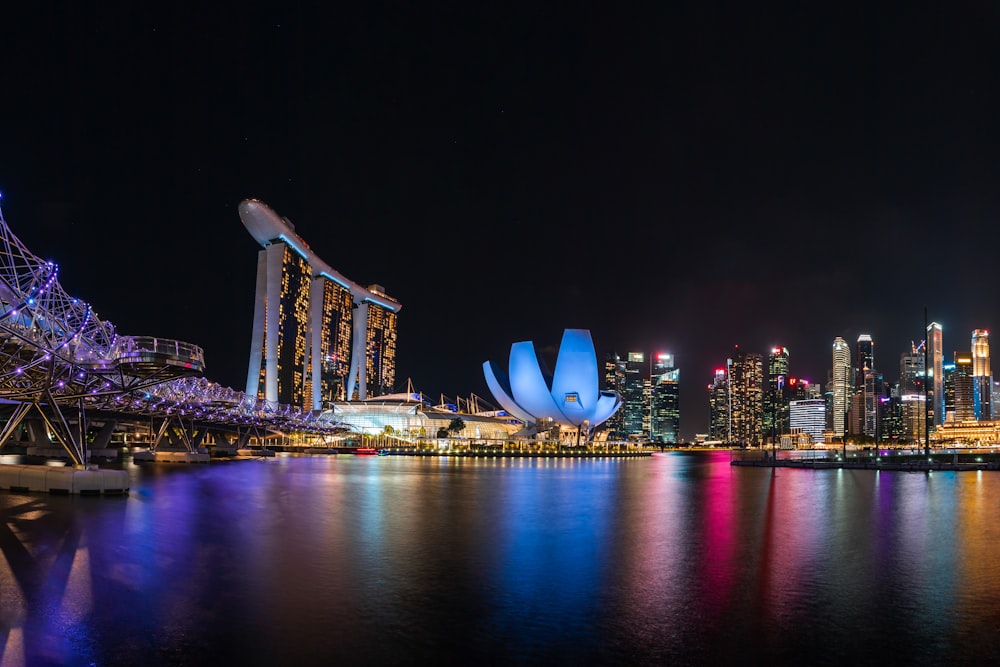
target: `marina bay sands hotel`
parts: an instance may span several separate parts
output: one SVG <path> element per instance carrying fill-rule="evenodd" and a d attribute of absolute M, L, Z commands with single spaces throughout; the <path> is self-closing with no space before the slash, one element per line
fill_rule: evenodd
<path fill-rule="evenodd" d="M 255 303 L 246 393 L 274 404 L 287 404 L 314 410 L 322 409 L 334 401 L 359 400 L 392 392 L 395 380 L 397 317 L 401 304 L 387 295 L 379 285 L 362 286 L 344 277 L 319 258 L 295 232 L 293 224 L 256 199 L 247 199 L 240 203 L 238 211 L 243 224 L 262 248 L 258 253 Z"/>

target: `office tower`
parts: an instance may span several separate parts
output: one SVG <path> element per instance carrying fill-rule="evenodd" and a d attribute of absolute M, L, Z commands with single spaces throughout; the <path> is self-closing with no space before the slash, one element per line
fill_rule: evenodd
<path fill-rule="evenodd" d="M 943 384 L 945 419 L 946 422 L 953 422 L 955 418 L 955 377 L 956 365 L 952 363 L 942 365 L 943 373 Z"/>
<path fill-rule="evenodd" d="M 925 367 L 924 340 L 919 345 L 911 344 L 910 353 L 901 355 L 900 360 L 900 372 L 899 397 L 903 434 L 903 438 L 915 443 L 923 442 L 926 435 L 927 427 L 925 422 L 926 412 L 924 385 L 926 378 Z"/>
<path fill-rule="evenodd" d="M 875 371 L 874 354 L 874 342 L 870 334 L 860 334 L 856 343 L 855 378 L 855 392 L 859 399 L 853 403 L 857 411 L 855 427 L 851 429 L 851 433 L 874 437 L 877 426 L 879 398 L 876 385 L 880 388 L 881 382 Z"/>
<path fill-rule="evenodd" d="M 927 327 L 927 352 L 929 360 L 928 379 L 928 394 L 929 408 L 932 412 L 933 426 L 941 426 L 945 420 L 945 415 L 943 381 L 943 367 L 942 326 L 936 322 L 931 322 Z"/>
<path fill-rule="evenodd" d="M 864 384 L 864 372 L 867 370 L 874 370 L 874 343 L 870 334 L 860 334 L 856 343 L 856 351 L 854 371 L 853 377 L 855 389 L 861 394 Z"/>
<path fill-rule="evenodd" d="M 851 355 L 849 346 L 843 338 L 838 336 L 834 339 L 832 355 L 832 401 L 833 405 L 832 426 L 835 437 L 843 437 L 846 432 L 846 420 L 849 397 L 849 377 L 851 369 Z"/>
<path fill-rule="evenodd" d="M 779 439 L 781 435 L 788 432 L 788 392 L 789 354 L 788 349 L 782 346 L 775 346 L 768 355 L 768 366 L 767 389 L 764 398 L 763 425 L 763 435 L 766 440 Z"/>
<path fill-rule="evenodd" d="M 334 400 L 363 400 L 370 396 L 391 393 L 395 378 L 397 313 L 402 306 L 375 284 L 365 288 L 345 278 L 322 261 L 294 231 L 294 226 L 258 200 L 246 200 L 239 205 L 240 217 L 247 229 L 262 248 L 258 253 L 255 303 L 246 393 L 272 404 L 287 404 L 311 410 L 321 409 Z"/>
<path fill-rule="evenodd" d="M 625 393 L 626 361 L 616 353 L 608 353 L 605 360 L 603 389 L 615 392 L 624 397 Z M 607 439 L 614 441 L 623 441 L 627 439 L 624 423 L 625 409 L 619 409 L 604 423 L 603 428 L 607 433 Z"/>
<path fill-rule="evenodd" d="M 989 346 L 989 334 L 987 330 L 981 329 L 975 329 L 972 334 L 971 349 L 973 364 L 973 383 L 975 419 L 983 421 L 992 419 L 992 376 L 990 367 Z"/>
<path fill-rule="evenodd" d="M 728 361 L 730 429 L 732 441 L 747 446 L 758 446 L 762 444 L 763 426 L 763 363 L 761 354 L 745 352 L 737 346 L 733 357 Z"/>
<path fill-rule="evenodd" d="M 952 376 L 952 383 L 954 394 L 954 419 L 956 423 L 975 420 L 974 358 L 971 352 L 956 352 L 954 354 L 954 370 Z"/>
<path fill-rule="evenodd" d="M 651 378 L 650 421 L 650 440 L 656 443 L 675 444 L 679 443 L 679 369 L 674 367 L 674 358 L 672 354 L 658 353 L 654 358 Z"/>
<path fill-rule="evenodd" d="M 729 400 L 728 377 L 725 368 L 719 368 L 714 371 L 713 382 L 708 385 L 709 397 L 709 439 L 727 443 L 731 442 L 729 423 Z"/>
<path fill-rule="evenodd" d="M 634 440 L 646 441 L 649 437 L 648 376 L 648 366 L 645 360 L 645 355 L 640 352 L 629 352 L 625 367 L 625 379 L 622 412 L 624 412 L 624 428 L 627 438 Z"/>
<path fill-rule="evenodd" d="M 789 426 L 791 431 L 798 430 L 810 434 L 814 442 L 823 442 L 826 425 L 826 403 L 822 398 L 804 399 L 793 399 L 789 403 Z"/>

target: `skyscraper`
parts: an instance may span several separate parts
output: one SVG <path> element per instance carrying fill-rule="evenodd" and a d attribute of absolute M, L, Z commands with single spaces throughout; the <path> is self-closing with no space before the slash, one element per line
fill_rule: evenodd
<path fill-rule="evenodd" d="M 974 371 L 974 356 L 969 352 L 956 352 L 954 354 L 954 370 L 952 374 L 952 380 L 955 410 L 954 421 L 959 422 L 975 420 Z"/>
<path fill-rule="evenodd" d="M 680 419 L 679 402 L 679 369 L 674 367 L 674 355 L 665 353 L 658 353 L 654 358 L 651 377 L 650 422 L 650 440 L 657 443 L 674 444 L 679 443 L 679 423 Z"/>
<path fill-rule="evenodd" d="M 244 200 L 239 207 L 239 214 L 247 229 L 263 249 L 258 253 L 255 303 L 246 393 L 274 404 L 280 403 L 318 410 L 333 400 L 358 400 L 390 392 L 395 379 L 396 336 L 396 315 L 402 306 L 376 285 L 365 288 L 345 278 L 322 261 L 294 231 L 294 226 L 258 200 Z"/>
<path fill-rule="evenodd" d="M 624 398 L 625 392 L 626 362 L 616 353 L 608 353 L 605 360 L 603 389 L 616 392 Z M 619 409 L 607 420 L 603 426 L 609 440 L 622 441 L 627 439 L 624 423 L 625 409 Z"/>
<path fill-rule="evenodd" d="M 973 383 L 975 416 L 976 420 L 992 420 L 992 376 L 990 366 L 989 343 L 989 332 L 984 329 L 975 329 L 972 333 L 971 348 L 973 364 Z"/>
<path fill-rule="evenodd" d="M 899 390 L 900 414 L 903 438 L 915 443 L 926 442 L 928 422 L 926 418 L 926 406 L 925 385 L 928 380 L 925 365 L 925 340 L 918 345 L 911 344 L 911 352 L 900 356 L 900 375 Z"/>
<path fill-rule="evenodd" d="M 763 363 L 761 354 L 745 352 L 737 347 L 734 354 L 728 361 L 730 436 L 733 441 L 746 446 L 758 446 L 762 445 L 763 427 Z"/>
<path fill-rule="evenodd" d="M 844 338 L 836 336 L 833 343 L 832 360 L 833 409 L 832 422 L 833 431 L 836 437 L 844 437 L 846 428 L 846 418 L 849 396 L 849 377 L 851 369 L 851 356 L 850 349 Z"/>
<path fill-rule="evenodd" d="M 648 403 L 649 369 L 643 352 L 628 352 L 625 368 L 625 379 L 622 412 L 624 412 L 624 428 L 627 438 L 644 441 L 649 439 L 649 407 Z"/>
<path fill-rule="evenodd" d="M 768 355 L 768 366 L 767 389 L 764 397 L 763 430 L 764 438 L 769 441 L 773 438 L 777 440 L 783 434 L 788 432 L 789 425 L 788 414 L 788 390 L 787 383 L 789 379 L 789 354 L 788 349 L 782 346 L 775 346 Z"/>
<path fill-rule="evenodd" d="M 945 401 L 943 383 L 944 376 L 943 367 L 942 326 L 936 322 L 931 322 L 927 327 L 927 349 L 930 365 L 928 372 L 928 394 L 929 408 L 932 412 L 934 427 L 939 426 L 945 422 Z"/>
<path fill-rule="evenodd" d="M 726 368 L 717 368 L 714 372 L 712 384 L 708 385 L 709 397 L 709 439 L 726 443 L 731 442 L 730 430 L 728 377 Z"/>

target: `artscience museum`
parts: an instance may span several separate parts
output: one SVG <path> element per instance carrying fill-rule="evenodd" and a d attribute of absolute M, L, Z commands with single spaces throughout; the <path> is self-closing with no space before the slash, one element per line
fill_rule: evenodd
<path fill-rule="evenodd" d="M 486 361 L 483 365 L 485 380 L 495 400 L 509 413 L 525 423 L 525 429 L 517 435 L 536 435 L 557 426 L 563 431 L 573 430 L 587 438 L 592 429 L 604 422 L 620 408 L 623 401 L 617 392 L 601 391 L 596 353 L 590 332 L 584 329 L 565 329 L 553 373 L 549 375 L 542 366 L 533 341 L 523 341 L 512 344 L 506 371 L 494 361 Z"/>

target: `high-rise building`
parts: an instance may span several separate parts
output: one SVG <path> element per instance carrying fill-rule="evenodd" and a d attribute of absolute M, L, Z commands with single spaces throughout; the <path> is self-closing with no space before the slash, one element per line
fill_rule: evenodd
<path fill-rule="evenodd" d="M 899 402 L 903 430 L 902 437 L 914 443 L 923 442 L 927 434 L 925 384 L 927 380 L 925 366 L 924 340 L 919 345 L 911 343 L 910 353 L 901 355 L 900 362 Z"/>
<path fill-rule="evenodd" d="M 764 396 L 763 427 L 763 434 L 765 439 L 778 441 L 781 435 L 788 432 L 789 426 L 788 402 L 789 358 L 788 349 L 782 346 L 775 346 L 768 355 L 768 366 L 767 389 Z"/>
<path fill-rule="evenodd" d="M 862 394 L 864 383 L 865 370 L 875 370 L 874 359 L 874 343 L 870 334 L 860 334 L 856 343 L 856 350 L 854 372 L 853 376 L 854 386 L 857 392 Z"/>
<path fill-rule="evenodd" d="M 833 405 L 832 426 L 835 437 L 843 437 L 846 432 L 846 419 L 849 402 L 849 377 L 851 369 L 851 356 L 850 349 L 845 339 L 837 335 L 834 340 L 832 354 L 832 401 Z"/>
<path fill-rule="evenodd" d="M 625 393 L 626 361 L 616 353 L 608 353 L 605 360 L 603 389 L 615 392 L 624 397 Z M 619 409 L 604 423 L 603 428 L 607 433 L 607 439 L 614 441 L 622 441 L 627 440 L 627 433 L 625 429 L 625 409 Z"/>
<path fill-rule="evenodd" d="M 942 326 L 936 322 L 931 322 L 927 327 L 927 353 L 929 358 L 928 379 L 928 394 L 929 408 L 932 412 L 933 424 L 936 428 L 945 422 L 945 402 L 943 383 L 943 359 Z"/>
<path fill-rule="evenodd" d="M 972 421 L 976 419 L 975 410 L 974 379 L 974 358 L 971 352 L 956 352 L 954 354 L 954 370 L 952 374 L 952 383 L 954 394 L 954 422 Z"/>
<path fill-rule="evenodd" d="M 718 368 L 714 371 L 713 382 L 708 385 L 709 397 L 709 439 L 726 443 L 731 443 L 729 409 L 729 399 L 728 378 L 726 368 Z"/>
<path fill-rule="evenodd" d="M 625 379 L 622 412 L 624 412 L 624 429 L 628 439 L 645 441 L 649 439 L 649 375 L 649 367 L 642 352 L 628 352 L 625 368 Z"/>
<path fill-rule="evenodd" d="M 679 428 L 680 415 L 679 406 L 679 369 L 674 367 L 674 355 L 666 353 L 659 353 L 654 356 L 651 378 L 650 419 L 650 440 L 656 443 L 676 444 L 680 441 Z"/>
<path fill-rule="evenodd" d="M 730 430 L 732 441 L 747 446 L 762 446 L 763 428 L 763 365 L 762 356 L 758 353 L 749 353 L 737 347 L 733 356 L 728 362 Z"/>
<path fill-rule="evenodd" d="M 293 225 L 258 200 L 245 200 L 238 206 L 241 220 L 262 249 L 258 254 L 255 303 L 246 393 L 274 404 L 287 404 L 311 410 L 320 409 L 334 400 L 359 400 L 391 392 L 395 379 L 397 314 L 402 306 L 376 284 L 366 288 L 345 278 L 316 256 L 307 243 L 295 233 Z"/>
<path fill-rule="evenodd" d="M 956 365 L 952 363 L 942 365 L 943 373 L 943 387 L 944 399 L 945 421 L 955 421 L 955 377 Z"/>
<path fill-rule="evenodd" d="M 971 347 L 973 362 L 973 384 L 975 416 L 977 420 L 985 421 L 992 419 L 992 376 L 990 366 L 989 343 L 989 332 L 984 329 L 975 329 L 972 334 Z"/>

